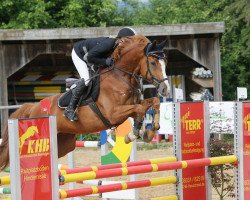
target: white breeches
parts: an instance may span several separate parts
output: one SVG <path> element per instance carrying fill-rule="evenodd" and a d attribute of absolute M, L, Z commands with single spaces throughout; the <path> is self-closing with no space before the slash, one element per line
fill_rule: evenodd
<path fill-rule="evenodd" d="M 87 62 L 85 62 L 79 58 L 74 50 L 73 48 L 72 52 L 72 56 L 71 54 L 73 62 L 80 76 L 80 78 L 84 78 L 86 86 L 87 84 L 88 86 L 90 76 L 89 75 L 88 67 L 86 63 Z"/>

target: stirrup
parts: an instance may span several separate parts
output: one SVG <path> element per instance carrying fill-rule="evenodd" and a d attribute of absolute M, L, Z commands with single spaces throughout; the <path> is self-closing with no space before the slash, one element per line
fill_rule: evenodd
<path fill-rule="evenodd" d="M 73 122 L 74 121 L 78 121 L 79 119 L 77 115 L 74 110 L 70 109 L 65 108 L 67 109 L 64 110 L 64 114 L 63 115 L 69 119 L 69 120 Z"/>

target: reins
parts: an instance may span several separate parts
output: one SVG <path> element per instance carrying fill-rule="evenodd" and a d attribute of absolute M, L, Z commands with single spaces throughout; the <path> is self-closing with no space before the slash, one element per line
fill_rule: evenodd
<path fill-rule="evenodd" d="M 143 89 L 142 87 L 141 80 L 143 80 L 154 85 L 157 88 L 159 88 L 160 84 L 165 81 L 169 79 L 168 78 L 164 78 L 160 80 L 156 79 L 152 73 L 150 69 L 149 56 L 155 57 L 159 59 L 164 59 L 164 56 L 160 56 L 160 54 L 164 55 L 164 52 L 162 51 L 150 51 L 148 50 L 151 43 L 148 43 L 146 46 L 146 63 L 147 67 L 146 78 L 145 78 L 140 75 L 136 74 L 133 72 L 128 71 L 123 68 L 116 67 L 115 65 L 112 66 L 107 68 L 99 73 L 97 73 L 90 78 L 89 81 L 91 81 L 96 77 L 100 76 L 103 74 L 108 73 L 108 72 L 117 70 L 129 75 L 134 79 L 138 86 L 138 87 L 135 87 L 130 83 L 126 80 L 123 79 L 123 81 L 136 91 L 138 91 L 138 88 L 141 94 Z M 124 52 L 123 55 L 129 52 L 131 50 L 129 47 L 129 49 Z M 147 78 L 149 74 L 151 78 L 149 81 Z"/>
<path fill-rule="evenodd" d="M 92 76 L 89 80 L 90 81 L 91 81 L 95 78 L 102 75 L 103 74 L 108 73 L 108 72 L 117 70 L 129 75 L 137 82 L 138 88 L 137 88 L 133 86 L 133 85 L 128 82 L 124 80 L 123 81 L 136 91 L 138 91 L 138 89 L 139 88 L 140 93 L 142 93 L 143 87 L 141 83 L 141 80 L 143 80 L 154 85 L 157 89 L 161 83 L 169 79 L 167 78 L 166 78 L 159 80 L 154 77 L 151 71 L 149 66 L 149 62 L 148 57 L 150 55 L 147 55 L 147 61 L 146 59 L 147 67 L 146 78 L 142 77 L 142 76 L 126 70 L 122 68 L 117 67 L 114 65 L 105 69 L 105 70 Z M 151 80 L 149 80 L 147 79 L 148 75 L 149 74 L 151 78 Z"/>
<path fill-rule="evenodd" d="M 113 69 L 116 70 L 120 71 L 131 76 L 136 82 L 138 86 L 137 88 L 135 87 L 131 84 L 124 80 L 122 80 L 126 83 L 136 91 L 138 90 L 139 87 L 139 89 L 141 94 L 142 88 L 142 84 L 141 86 L 140 80 L 144 78 L 140 75 L 138 75 L 134 73 L 127 71 L 122 68 L 117 67 L 113 66 Z"/>

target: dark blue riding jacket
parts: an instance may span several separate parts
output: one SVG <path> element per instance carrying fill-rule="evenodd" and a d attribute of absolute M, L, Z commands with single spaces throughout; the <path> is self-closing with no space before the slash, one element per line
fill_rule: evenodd
<path fill-rule="evenodd" d="M 113 52 L 115 48 L 117 39 L 113 38 L 105 37 L 101 37 L 97 38 L 92 38 L 84 40 L 79 41 L 74 44 L 74 49 L 79 58 L 86 62 L 89 65 L 93 65 L 91 64 L 97 65 L 101 65 L 105 66 L 106 64 L 106 58 L 110 56 Z"/>

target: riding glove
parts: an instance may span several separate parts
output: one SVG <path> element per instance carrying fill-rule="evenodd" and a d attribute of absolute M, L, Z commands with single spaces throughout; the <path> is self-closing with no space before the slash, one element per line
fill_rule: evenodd
<path fill-rule="evenodd" d="M 115 63 L 114 62 L 113 58 L 109 57 L 106 59 L 106 64 L 107 66 L 111 66 Z"/>

